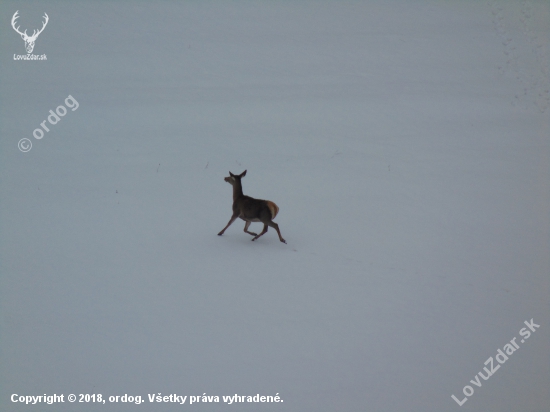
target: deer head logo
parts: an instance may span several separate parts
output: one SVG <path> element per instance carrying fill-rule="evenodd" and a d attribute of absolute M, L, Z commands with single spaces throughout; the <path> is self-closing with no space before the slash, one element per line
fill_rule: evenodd
<path fill-rule="evenodd" d="M 36 40 L 39 34 L 43 31 L 47 24 L 49 20 L 48 14 L 44 13 L 44 18 L 45 20 L 41 29 L 39 30 L 34 30 L 32 36 L 27 36 L 26 29 L 23 33 L 19 30 L 19 26 L 16 28 L 16 21 L 18 17 L 18 11 L 16 11 L 12 18 L 11 24 L 13 28 L 17 33 L 21 35 L 22 38 L 25 42 L 25 47 L 28 54 L 32 53 Z"/>

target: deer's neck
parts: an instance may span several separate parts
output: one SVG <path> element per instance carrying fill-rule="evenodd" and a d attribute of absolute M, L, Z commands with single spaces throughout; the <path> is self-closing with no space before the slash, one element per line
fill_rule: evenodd
<path fill-rule="evenodd" d="M 243 195 L 242 185 L 240 181 L 236 181 L 234 185 L 233 186 L 233 200 L 235 201 L 239 198 L 245 195 Z"/>

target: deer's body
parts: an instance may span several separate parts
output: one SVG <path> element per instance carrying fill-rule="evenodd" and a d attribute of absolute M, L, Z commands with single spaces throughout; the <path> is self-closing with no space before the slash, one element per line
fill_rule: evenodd
<path fill-rule="evenodd" d="M 267 232 L 269 226 L 273 227 L 277 232 L 282 243 L 287 243 L 282 237 L 278 225 L 272 221 L 278 213 L 279 209 L 275 203 L 267 200 L 257 199 L 244 195 L 242 189 L 241 178 L 246 175 L 246 170 L 240 175 L 235 175 L 230 172 L 230 176 L 223 179 L 233 186 L 233 207 L 232 205 L 233 214 L 229 222 L 223 230 L 218 235 L 222 235 L 229 226 L 239 217 L 246 222 L 244 230 L 247 233 L 254 236 L 253 241 Z M 259 234 L 247 231 L 252 222 L 260 222 L 264 223 L 264 230 Z"/>

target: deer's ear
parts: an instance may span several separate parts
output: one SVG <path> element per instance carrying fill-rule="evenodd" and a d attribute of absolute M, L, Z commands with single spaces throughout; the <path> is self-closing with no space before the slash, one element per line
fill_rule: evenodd
<path fill-rule="evenodd" d="M 247 172 L 247 170 L 246 169 L 243 173 L 242 172 L 240 176 L 241 178 L 245 176 Z"/>
<path fill-rule="evenodd" d="M 229 173 L 231 177 L 235 177 L 236 176 L 229 171 Z"/>

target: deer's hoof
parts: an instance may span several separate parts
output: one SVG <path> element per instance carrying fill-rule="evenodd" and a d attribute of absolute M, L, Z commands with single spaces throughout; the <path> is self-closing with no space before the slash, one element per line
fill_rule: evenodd
<path fill-rule="evenodd" d="M 281 242 L 286 244 L 287 243 L 286 240 L 282 239 L 281 238 Z"/>
<path fill-rule="evenodd" d="M 224 234 L 222 233 L 218 233 L 218 236 L 222 236 Z"/>

